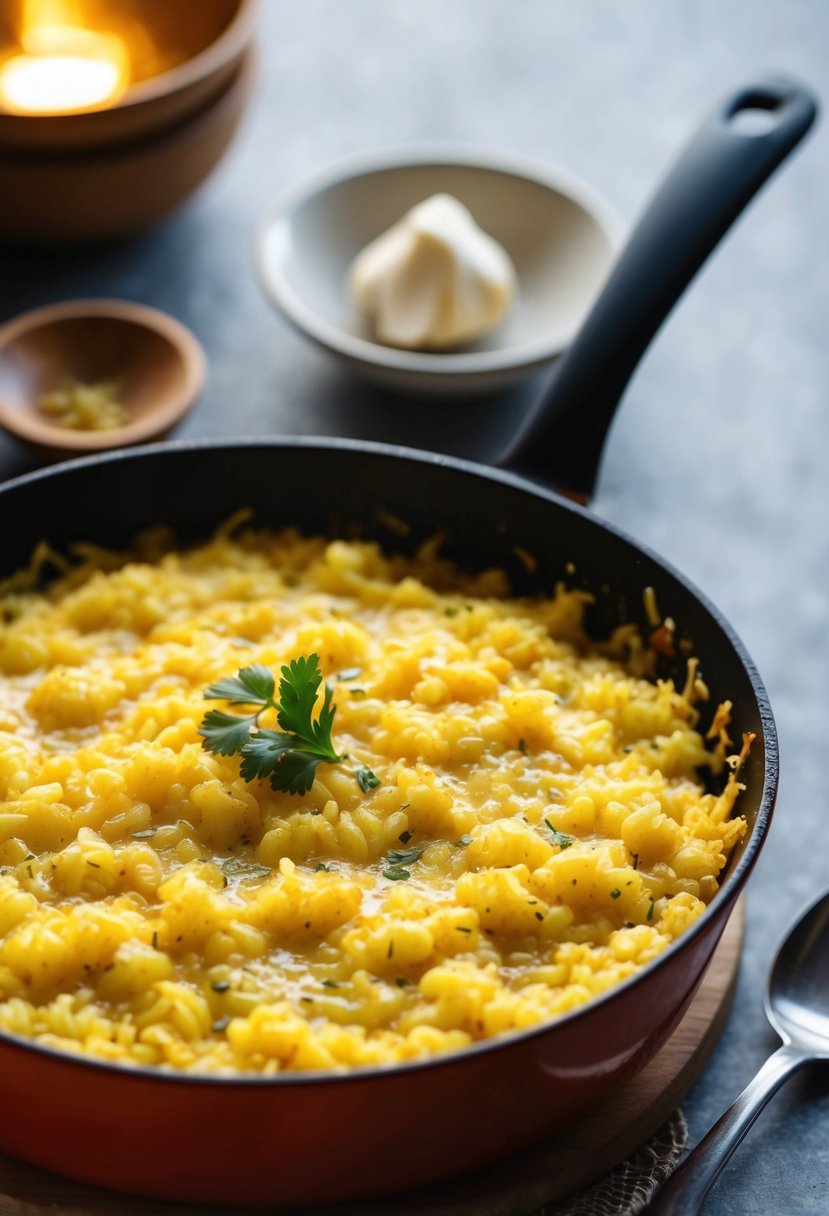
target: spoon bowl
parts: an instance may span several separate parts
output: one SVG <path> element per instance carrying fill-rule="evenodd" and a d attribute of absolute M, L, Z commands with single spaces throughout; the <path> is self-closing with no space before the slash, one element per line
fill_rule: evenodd
<path fill-rule="evenodd" d="M 815 1058 L 829 1059 L 829 892 L 825 892 L 799 919 L 780 948 L 771 969 L 765 1006 L 768 1019 L 785 1043 L 789 1043 Z"/>
<path fill-rule="evenodd" d="M 91 452 L 142 442 L 168 433 L 195 404 L 204 386 L 206 367 L 204 352 L 192 333 L 171 316 L 146 306 L 118 300 L 82 300 L 57 304 L 23 314 L 0 327 L 0 424 L 18 439 L 52 455 Z M 124 422 L 107 430 L 71 430 L 43 412 L 38 404 L 43 396 L 69 382 L 88 384 L 117 380 L 119 400 L 125 412 Z"/>

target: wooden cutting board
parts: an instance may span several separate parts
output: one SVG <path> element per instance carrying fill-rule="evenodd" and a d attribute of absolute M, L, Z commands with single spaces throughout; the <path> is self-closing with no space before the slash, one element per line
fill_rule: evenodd
<path fill-rule="evenodd" d="M 737 977 L 743 935 L 744 911 L 740 903 L 733 913 L 702 986 L 674 1035 L 646 1068 L 598 1108 L 554 1140 L 470 1176 L 415 1193 L 344 1205 L 301 1209 L 301 1216 L 524 1216 L 595 1181 L 636 1150 L 665 1122 L 697 1079 L 725 1023 Z M 0 1216 L 238 1216 L 243 1209 L 199 1207 L 142 1200 L 77 1184 L 0 1154 Z M 287 1209 L 280 1209 L 280 1216 L 291 1216 Z"/>

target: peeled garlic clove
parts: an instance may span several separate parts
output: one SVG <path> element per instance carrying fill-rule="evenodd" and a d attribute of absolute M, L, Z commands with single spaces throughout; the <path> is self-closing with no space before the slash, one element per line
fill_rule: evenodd
<path fill-rule="evenodd" d="M 517 280 L 512 261 L 500 245 L 478 227 L 468 210 L 454 197 L 439 193 L 412 209 L 398 223 L 368 245 L 353 262 L 349 276 L 352 293 L 358 306 L 372 321 L 378 340 L 403 348 L 445 348 L 459 345 L 495 328 L 503 320 L 514 300 Z"/>

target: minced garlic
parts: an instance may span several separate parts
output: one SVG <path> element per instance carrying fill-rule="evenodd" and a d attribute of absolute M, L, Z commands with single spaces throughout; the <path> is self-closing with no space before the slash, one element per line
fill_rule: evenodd
<path fill-rule="evenodd" d="M 120 382 L 115 379 L 101 381 L 91 384 L 69 379 L 59 388 L 43 394 L 38 401 L 38 409 L 62 427 L 82 431 L 95 431 L 110 430 L 122 425 L 126 419 L 126 411 L 119 400 Z"/>

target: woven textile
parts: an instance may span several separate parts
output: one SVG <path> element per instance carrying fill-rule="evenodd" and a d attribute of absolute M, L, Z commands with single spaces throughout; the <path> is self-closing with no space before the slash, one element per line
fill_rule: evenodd
<path fill-rule="evenodd" d="M 637 1216 L 644 1211 L 662 1185 L 673 1171 L 687 1142 L 687 1126 L 681 1111 L 676 1111 L 668 1121 L 646 1144 L 597 1183 L 574 1194 L 563 1204 L 542 1207 L 533 1216 Z"/>

